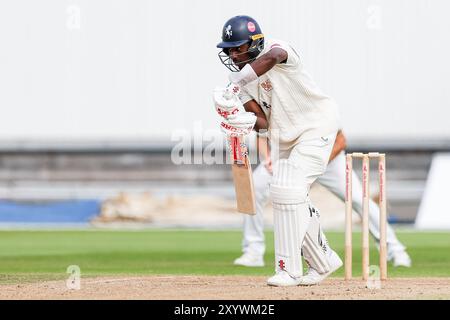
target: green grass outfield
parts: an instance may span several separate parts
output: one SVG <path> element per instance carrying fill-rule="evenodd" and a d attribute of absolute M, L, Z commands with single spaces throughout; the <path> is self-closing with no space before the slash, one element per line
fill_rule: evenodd
<path fill-rule="evenodd" d="M 232 261 L 240 255 L 241 231 L 200 231 L 178 230 L 156 230 L 152 229 L 139 231 L 100 231 L 96 230 L 76 231 L 0 231 L 0 284 L 27 282 L 67 278 L 66 270 L 69 265 L 79 265 L 83 276 L 120 275 L 154 275 L 158 274 L 203 275 L 271 275 L 273 271 L 273 232 L 266 232 L 267 245 L 266 268 L 250 268 L 233 266 Z M 389 277 L 450 277 L 450 233 L 397 232 L 399 239 L 406 244 L 413 261 L 413 268 L 389 268 Z M 354 276 L 360 275 L 361 263 L 360 234 L 354 233 Z M 328 232 L 327 235 L 333 248 L 343 257 L 344 233 Z M 378 255 L 373 243 L 371 249 L 371 263 L 377 265 Z M 343 267 L 333 275 L 339 277 L 343 276 Z"/>

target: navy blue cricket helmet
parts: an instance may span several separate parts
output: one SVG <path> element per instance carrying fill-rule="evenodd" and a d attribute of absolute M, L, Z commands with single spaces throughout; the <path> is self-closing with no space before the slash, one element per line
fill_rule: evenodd
<path fill-rule="evenodd" d="M 264 36 L 258 23 L 253 18 L 243 15 L 230 18 L 224 25 L 222 32 L 222 41 L 216 47 L 223 49 L 219 54 L 219 58 L 226 67 L 232 71 L 239 71 L 239 68 L 233 62 L 229 56 L 229 49 L 239 47 L 244 44 L 248 43 L 250 45 L 248 51 L 244 52 L 249 54 L 250 59 L 241 63 L 245 64 L 254 61 L 259 54 L 264 50 Z"/>

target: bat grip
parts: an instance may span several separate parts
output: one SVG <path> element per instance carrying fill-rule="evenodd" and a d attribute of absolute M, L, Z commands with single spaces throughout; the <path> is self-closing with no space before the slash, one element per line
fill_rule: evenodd
<path fill-rule="evenodd" d="M 232 155 L 233 159 L 233 163 L 235 163 L 239 164 L 243 163 L 241 147 L 239 136 L 232 136 L 230 137 L 231 141 Z"/>

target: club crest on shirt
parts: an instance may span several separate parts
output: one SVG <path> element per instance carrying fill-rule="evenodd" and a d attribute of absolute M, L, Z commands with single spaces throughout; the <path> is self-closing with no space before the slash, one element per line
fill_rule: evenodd
<path fill-rule="evenodd" d="M 260 84 L 263 89 L 267 92 L 269 92 L 273 89 L 272 85 L 269 78 L 268 80 L 267 78 L 267 80 L 263 82 Z"/>

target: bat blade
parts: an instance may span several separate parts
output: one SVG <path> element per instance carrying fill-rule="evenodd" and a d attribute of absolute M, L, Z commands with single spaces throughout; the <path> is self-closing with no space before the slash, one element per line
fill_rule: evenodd
<path fill-rule="evenodd" d="M 247 156 L 245 160 L 246 164 L 232 164 L 232 171 L 235 188 L 237 207 L 238 212 L 254 215 L 256 214 L 255 198 L 254 193 L 253 181 L 252 176 L 252 171 L 251 167 L 248 162 Z"/>
<path fill-rule="evenodd" d="M 246 147 L 242 141 L 243 137 L 230 137 L 231 155 L 233 161 L 232 166 L 232 173 L 234 182 L 237 205 L 237 212 L 253 215 L 256 215 L 256 207 L 251 164 L 248 157 Z"/>

